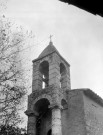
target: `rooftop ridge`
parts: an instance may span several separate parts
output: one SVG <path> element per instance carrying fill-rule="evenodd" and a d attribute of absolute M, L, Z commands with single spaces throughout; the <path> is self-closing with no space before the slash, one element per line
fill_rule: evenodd
<path fill-rule="evenodd" d="M 75 89 L 70 89 L 72 90 L 67 92 L 78 91 L 83 91 L 85 95 L 89 97 L 102 106 L 103 106 L 103 99 L 96 93 L 90 89 L 88 88 L 79 88 Z"/>
<path fill-rule="evenodd" d="M 47 55 L 52 53 L 55 52 L 60 53 L 58 51 L 53 44 L 51 40 L 49 43 L 49 44 L 42 52 L 39 56 L 38 58 L 43 58 L 41 57 L 47 56 Z"/>
<path fill-rule="evenodd" d="M 64 59 L 56 48 L 53 44 L 54 43 L 50 40 L 49 44 L 41 53 L 36 59 L 32 60 L 33 63 L 45 57 L 54 53 L 56 53 L 60 56 L 58 57 L 61 57 L 61 60 L 62 58 L 69 67 L 71 65 Z"/>

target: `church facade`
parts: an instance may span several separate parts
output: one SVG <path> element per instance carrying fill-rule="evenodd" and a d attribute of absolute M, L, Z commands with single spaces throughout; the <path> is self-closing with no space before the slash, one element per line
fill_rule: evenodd
<path fill-rule="evenodd" d="M 71 89 L 70 74 L 70 65 L 60 54 L 51 41 L 50 42 L 48 46 L 47 46 L 37 59 L 33 60 L 33 69 L 32 88 L 32 92 L 28 97 L 28 107 L 25 113 L 28 117 L 28 121 L 27 130 L 28 135 L 103 135 L 103 100 L 96 94 L 91 90 L 89 89 Z"/>

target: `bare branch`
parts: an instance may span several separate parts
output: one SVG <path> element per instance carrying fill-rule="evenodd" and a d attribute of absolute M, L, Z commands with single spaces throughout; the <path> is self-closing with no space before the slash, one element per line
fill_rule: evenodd
<path fill-rule="evenodd" d="M 22 61 L 23 60 L 19 59 L 22 46 L 23 45 L 25 44 L 25 36 L 22 31 L 17 32 L 12 31 L 11 26 L 12 28 L 12 23 L 4 19 L 2 20 L 0 20 L 0 22 L 2 25 L 2 27 L 0 27 L 0 121 L 7 124 L 10 123 L 16 124 L 21 121 L 18 111 L 22 109 L 21 102 L 26 93 L 26 89 L 24 84 L 25 80 L 24 81 L 23 74 L 24 72 L 22 68 Z"/>

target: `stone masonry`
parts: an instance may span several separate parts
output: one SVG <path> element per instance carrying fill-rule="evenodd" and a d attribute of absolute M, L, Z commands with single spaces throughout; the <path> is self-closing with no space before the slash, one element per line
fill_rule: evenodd
<path fill-rule="evenodd" d="M 37 59 L 33 60 L 33 69 L 32 88 L 32 92 L 28 97 L 28 107 L 25 113 L 28 117 L 28 121 L 27 130 L 28 135 L 95 135 L 102 135 L 103 133 L 103 100 L 97 95 L 90 90 L 88 89 L 81 89 L 71 90 L 70 77 L 70 66 L 67 62 L 59 53 L 55 47 L 54 47 L 52 42 L 50 41 L 49 45 L 47 46 Z M 99 111 L 100 108 L 100 113 Z"/>

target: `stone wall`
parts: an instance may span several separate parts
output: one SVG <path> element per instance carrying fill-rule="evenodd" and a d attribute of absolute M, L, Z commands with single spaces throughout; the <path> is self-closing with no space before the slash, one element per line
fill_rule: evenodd
<path fill-rule="evenodd" d="M 65 130 L 63 134 L 68 135 L 86 135 L 85 121 L 84 118 L 84 110 L 83 97 L 82 92 L 79 90 L 72 90 L 68 92 L 68 114 L 66 115 L 67 119 L 67 123 L 69 124 L 64 126 L 67 127 L 66 132 L 65 134 Z M 66 119 L 65 117 L 64 121 Z"/>
<path fill-rule="evenodd" d="M 87 135 L 103 135 L 103 107 L 97 103 L 96 102 L 85 95 L 83 96 L 84 100 L 84 104 L 85 116 L 86 123 Z"/>

